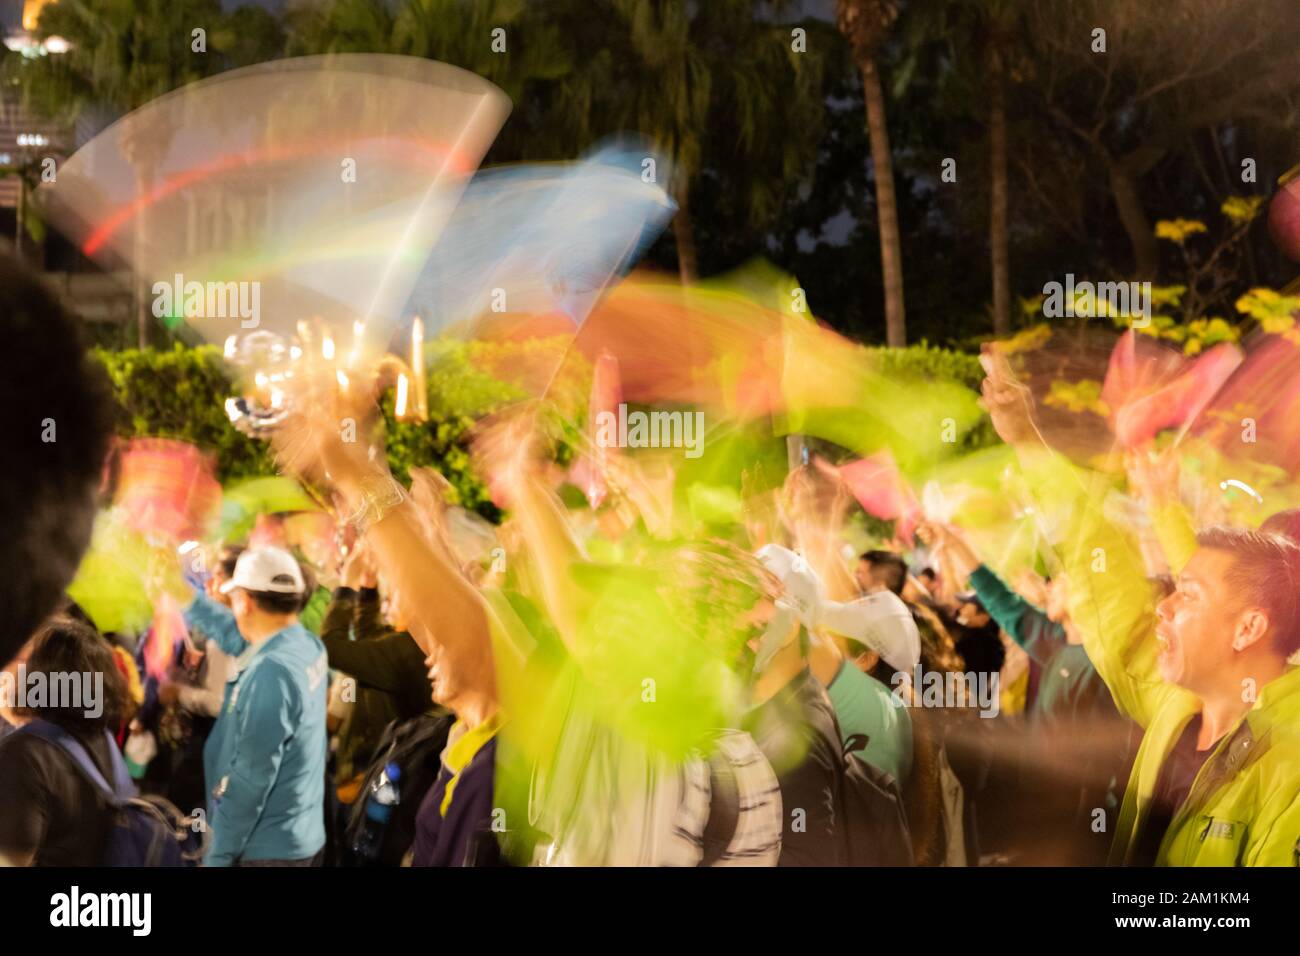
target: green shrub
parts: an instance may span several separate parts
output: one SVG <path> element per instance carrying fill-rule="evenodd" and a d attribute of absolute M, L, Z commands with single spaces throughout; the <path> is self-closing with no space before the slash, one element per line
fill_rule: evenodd
<path fill-rule="evenodd" d="M 385 396 L 383 410 L 388 460 L 395 475 L 405 482 L 412 467 L 431 466 L 445 474 L 463 505 L 493 520 L 498 516 L 484 486 L 471 471 L 468 444 L 473 423 L 505 405 L 542 390 L 563 344 L 559 339 L 501 343 L 437 339 L 426 345 L 429 421 L 424 424 L 399 423 L 393 417 L 392 392 Z M 117 433 L 124 438 L 143 436 L 173 438 L 191 443 L 215 455 L 218 479 L 225 482 L 277 473 L 267 444 L 239 433 L 229 424 L 223 402 L 235 393 L 217 346 L 185 347 L 178 344 L 169 349 L 94 350 L 108 371 L 118 399 Z M 926 381 L 953 380 L 977 389 L 983 373 L 976 356 L 923 344 L 901 349 L 875 348 L 887 372 Z M 572 353 L 548 393 L 567 406 L 572 427 L 581 427 L 589 385 L 590 365 Z M 993 444 L 996 439 L 986 418 L 962 443 L 971 450 Z M 571 458 L 571 449 L 561 446 L 556 457 L 563 463 Z"/>
<path fill-rule="evenodd" d="M 215 455 L 218 479 L 224 482 L 277 473 L 267 442 L 245 436 L 231 426 L 224 410 L 225 399 L 235 393 L 217 346 L 187 348 L 177 345 L 169 350 L 94 351 L 107 370 L 117 397 L 116 433 L 123 438 L 142 436 L 173 438 L 191 443 Z M 391 391 L 383 402 L 388 458 L 395 474 L 405 481 L 412 466 L 434 466 L 448 478 L 463 505 L 494 518 L 496 514 L 481 483 L 472 475 L 467 447 L 469 430 L 477 419 L 526 394 L 519 385 L 497 379 L 483 370 L 486 359 L 497 358 L 509 346 L 436 340 L 428 346 L 428 387 L 429 421 L 422 425 L 398 423 L 393 419 Z"/>

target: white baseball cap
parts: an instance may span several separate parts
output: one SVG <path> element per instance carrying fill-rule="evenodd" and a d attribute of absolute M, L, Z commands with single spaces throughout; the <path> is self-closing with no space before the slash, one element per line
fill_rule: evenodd
<path fill-rule="evenodd" d="M 260 547 L 244 551 L 237 560 L 233 576 L 219 587 L 220 593 L 227 594 L 239 587 L 254 592 L 266 592 L 290 594 L 302 594 L 306 588 L 300 566 L 291 554 L 279 548 L 271 547 Z"/>
<path fill-rule="evenodd" d="M 822 609 L 821 623 L 824 627 L 871 648 L 895 670 L 911 674 L 920 661 L 920 641 L 918 629 L 906 604 L 889 590 L 867 595 L 847 603 L 827 602 Z"/>
<path fill-rule="evenodd" d="M 774 544 L 768 544 L 758 550 L 755 554 L 765 566 L 784 585 L 784 592 L 780 601 L 789 605 L 795 612 L 803 625 L 810 629 L 816 626 L 825 597 L 822 582 L 803 556 L 787 548 Z"/>

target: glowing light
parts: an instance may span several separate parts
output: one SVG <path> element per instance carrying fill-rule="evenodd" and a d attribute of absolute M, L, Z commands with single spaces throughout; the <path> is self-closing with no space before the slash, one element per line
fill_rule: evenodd
<path fill-rule="evenodd" d="M 395 417 L 402 418 L 406 413 L 408 389 L 408 380 L 405 373 L 401 373 L 397 379 L 395 401 Z"/>
<path fill-rule="evenodd" d="M 1252 498 L 1259 504 L 1264 504 L 1262 496 L 1251 487 L 1240 480 L 1234 479 L 1228 479 L 1220 482 L 1220 489 L 1226 492 L 1230 487 L 1240 489 Z"/>
<path fill-rule="evenodd" d="M 325 360 L 332 361 L 335 356 L 335 346 L 332 336 L 326 334 L 322 339 L 322 354 Z"/>

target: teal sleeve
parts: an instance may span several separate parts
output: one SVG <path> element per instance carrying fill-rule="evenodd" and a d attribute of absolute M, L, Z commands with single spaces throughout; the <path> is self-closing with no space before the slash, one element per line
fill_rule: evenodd
<path fill-rule="evenodd" d="M 232 657 L 236 657 L 249 647 L 240 634 L 232 610 L 200 592 L 185 611 L 183 615 L 187 626 L 192 632 L 198 631 L 208 639 L 214 641 L 223 652 Z"/>
<path fill-rule="evenodd" d="M 1022 647 L 1026 644 L 1027 636 L 1021 633 L 1023 619 L 1027 611 L 1032 610 L 1033 606 L 1012 589 L 991 569 L 982 563 L 969 577 L 969 582 L 985 609 L 998 625 Z"/>

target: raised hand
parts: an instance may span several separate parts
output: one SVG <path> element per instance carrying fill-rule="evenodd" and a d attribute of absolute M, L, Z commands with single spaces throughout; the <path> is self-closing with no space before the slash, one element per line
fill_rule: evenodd
<path fill-rule="evenodd" d="M 1033 400 L 1028 388 L 1017 380 L 1005 355 L 995 348 L 986 346 L 979 359 L 987 374 L 981 386 L 982 404 L 991 417 L 995 429 L 1004 442 L 1012 445 L 1034 440 L 1039 437 L 1034 423 Z"/>

